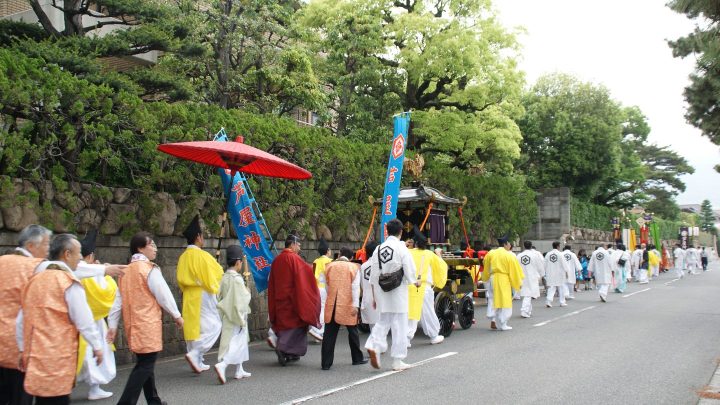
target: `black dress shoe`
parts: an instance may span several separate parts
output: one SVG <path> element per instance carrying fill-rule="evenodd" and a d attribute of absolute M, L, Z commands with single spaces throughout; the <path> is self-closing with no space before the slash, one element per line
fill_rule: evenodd
<path fill-rule="evenodd" d="M 301 356 L 293 355 L 286 355 L 286 361 L 288 362 L 292 362 L 299 361 L 300 357 Z"/>
<path fill-rule="evenodd" d="M 286 366 L 287 362 L 287 358 L 285 354 L 278 350 L 275 351 L 278 359 L 279 364 L 282 366 Z"/>
<path fill-rule="evenodd" d="M 320 368 L 325 371 L 330 370 L 330 369 L 329 365 L 328 367 L 323 366 L 323 367 Z"/>
<path fill-rule="evenodd" d="M 359 361 L 354 361 L 353 360 L 352 365 L 360 365 L 367 364 L 369 360 L 367 359 L 363 359 Z"/>

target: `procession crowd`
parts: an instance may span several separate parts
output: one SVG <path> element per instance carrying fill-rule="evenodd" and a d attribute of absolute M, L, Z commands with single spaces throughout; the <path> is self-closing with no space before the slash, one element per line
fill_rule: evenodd
<path fill-rule="evenodd" d="M 159 251 L 151 235 L 141 232 L 132 237 L 129 244 L 129 264 L 99 264 L 95 257 L 96 232 L 90 232 L 81 242 L 72 234 L 54 235 L 41 225 L 30 225 L 20 232 L 16 249 L 0 257 L 0 404 L 67 404 L 76 381 L 89 384 L 88 400 L 110 398 L 113 394 L 100 388 L 116 377 L 114 346 L 121 319 L 124 325 L 125 340 L 137 359 L 117 404 L 136 404 L 142 392 L 148 404 L 163 404 L 156 387 L 154 366 L 163 344 L 163 310 L 182 328 L 187 347 L 185 358 L 191 371 L 198 374 L 213 368 L 221 384 L 227 383 L 226 368 L 235 366 L 235 380 L 252 376 L 242 366 L 249 359 L 247 322 L 251 295 L 246 285 L 249 265 L 241 246 L 228 246 L 226 270 L 205 250 L 203 232 L 197 215 L 183 233 L 189 245 L 177 262 L 177 282 L 183 296 L 180 310 L 155 260 Z M 285 241 L 285 247 L 272 262 L 268 285 L 269 335 L 266 342 L 274 349 L 280 366 L 299 360 L 307 352 L 308 336 L 321 343 L 321 369 L 328 370 L 333 366 L 335 346 L 340 326 L 347 328 L 352 364 L 381 368 L 382 354 L 390 350 L 393 371 L 410 367 L 403 362 L 419 325 L 434 345 L 444 341 L 434 306 L 434 290 L 443 288 L 448 281 L 448 264 L 429 247 L 428 240 L 416 228 L 408 241 L 401 241 L 403 225 L 397 218 L 386 223 L 387 237 L 381 245 L 370 241 L 359 253 L 343 246 L 334 260 L 324 240 L 318 248 L 319 258 L 310 265 L 299 255 L 302 241 L 293 231 Z M 562 307 L 577 291 L 597 288 L 600 301 L 607 302 L 609 289 L 622 293 L 630 280 L 646 284 L 673 265 L 679 278 L 707 268 L 708 254 L 705 249 L 676 247 L 671 258 L 666 250 L 643 244 L 630 253 L 622 244 L 599 246 L 589 255 L 554 241 L 552 250 L 543 255 L 527 240 L 518 254 L 512 253 L 512 243 L 505 237 L 498 239 L 498 247 L 477 252 L 467 249 L 461 254 L 482 259 L 482 273 L 477 282 L 485 286 L 490 329 L 509 331 L 513 299 L 522 299 L 521 317 L 532 317 L 532 300 L 541 297 L 541 285 L 545 290 L 545 306 L 552 307 L 556 294 Z M 358 331 L 358 322 L 370 325 L 371 331 L 362 351 Z M 220 338 L 216 365 L 205 365 L 205 356 Z M 388 348 L 387 335 L 392 332 L 392 344 Z"/>

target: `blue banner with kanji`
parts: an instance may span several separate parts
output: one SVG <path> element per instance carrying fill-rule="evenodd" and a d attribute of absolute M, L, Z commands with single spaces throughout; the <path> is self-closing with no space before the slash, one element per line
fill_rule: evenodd
<path fill-rule="evenodd" d="M 227 199 L 227 210 L 229 219 L 246 254 L 249 266 L 255 282 L 256 290 L 260 293 L 267 289 L 271 263 L 274 257 L 271 247 L 267 242 L 259 222 L 248 192 L 245 188 L 244 176 L 240 173 L 236 173 L 232 179 L 230 170 L 218 169 Z M 227 141 L 221 137 L 217 137 L 217 141 Z"/>
<path fill-rule="evenodd" d="M 381 241 L 384 241 L 387 236 L 385 224 L 396 217 L 396 213 L 402 173 L 410 120 L 410 112 L 405 112 L 394 116 L 394 133 L 387 171 L 383 197 L 381 207 Z"/>

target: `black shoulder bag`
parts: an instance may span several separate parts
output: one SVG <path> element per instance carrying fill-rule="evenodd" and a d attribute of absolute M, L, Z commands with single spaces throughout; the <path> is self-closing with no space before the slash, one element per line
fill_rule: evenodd
<path fill-rule="evenodd" d="M 382 262 L 379 256 L 380 247 L 378 247 L 377 252 L 378 256 L 378 260 L 380 273 L 378 282 L 381 289 L 385 292 L 389 292 L 395 289 L 401 285 L 404 274 L 402 266 L 400 269 L 390 273 L 384 274 L 382 272 Z"/>

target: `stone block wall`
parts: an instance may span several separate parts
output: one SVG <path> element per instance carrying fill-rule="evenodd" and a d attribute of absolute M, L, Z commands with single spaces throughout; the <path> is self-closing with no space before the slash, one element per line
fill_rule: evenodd
<path fill-rule="evenodd" d="M 207 201 L 204 196 L 180 197 L 161 192 L 153 193 L 142 193 L 129 189 L 101 187 L 96 185 L 71 183 L 67 190 L 58 190 L 51 182 L 34 182 L 0 176 L 0 253 L 16 247 L 18 232 L 28 225 L 38 222 L 56 233 L 72 232 L 82 237 L 88 229 L 100 229 L 97 241 L 97 258 L 103 263 L 126 264 L 129 259 L 129 239 L 136 230 L 150 231 L 159 249 L 157 262 L 181 310 L 182 298 L 176 280 L 176 265 L 179 257 L 186 248 L 186 243 L 180 234 L 193 215 L 198 212 L 206 213 Z M 249 329 L 251 340 L 263 339 L 267 336 L 268 320 L 267 296 L 265 292 L 258 294 L 251 276 L 248 285 L 252 293 Z M 177 330 L 171 318 L 164 314 L 163 322 L 164 340 L 163 356 L 184 353 L 185 347 L 182 331 Z M 310 263 L 318 256 L 317 249 L 318 242 L 311 239 L 318 235 L 332 240 L 332 232 L 326 225 L 318 224 L 302 243 L 302 256 Z M 118 364 L 132 362 L 132 356 L 128 349 L 122 328 L 116 342 Z M 336 253 L 342 245 L 356 250 L 362 243 L 357 241 L 349 242 L 329 241 L 330 248 Z M 235 238 L 223 239 L 220 260 L 224 267 L 225 261 L 224 249 L 231 244 L 239 244 Z M 218 239 L 207 238 L 205 249 L 214 255 Z M 364 236 L 364 227 L 356 223 L 349 228 L 357 230 L 357 234 Z M 280 241 L 275 243 L 278 251 L 282 250 L 284 242 Z"/>

